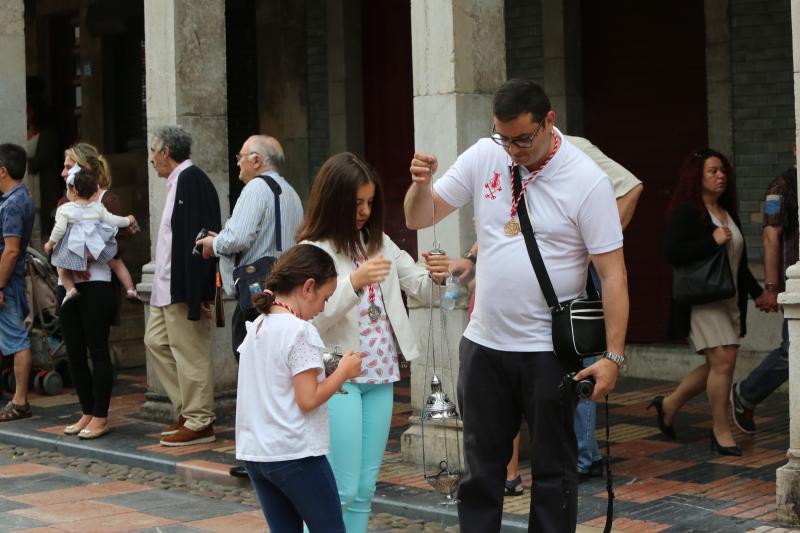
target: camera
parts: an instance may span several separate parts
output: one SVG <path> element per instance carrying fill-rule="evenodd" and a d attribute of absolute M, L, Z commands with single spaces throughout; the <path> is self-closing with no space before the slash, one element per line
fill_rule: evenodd
<path fill-rule="evenodd" d="M 193 248 L 192 255 L 197 256 L 202 256 L 203 247 L 202 244 L 196 244 Z M 202 228 L 197 235 L 195 239 L 195 242 L 200 240 L 208 236 L 208 231 L 206 228 Z"/>
<path fill-rule="evenodd" d="M 595 386 L 595 381 L 594 377 L 590 375 L 582 380 L 575 381 L 576 372 L 572 372 L 565 375 L 562 380 L 560 387 L 563 391 L 564 387 L 571 391 L 580 399 L 588 399 L 593 394 Z"/>

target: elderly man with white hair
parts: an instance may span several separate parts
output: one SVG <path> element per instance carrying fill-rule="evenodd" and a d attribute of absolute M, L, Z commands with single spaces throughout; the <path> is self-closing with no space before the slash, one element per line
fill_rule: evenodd
<path fill-rule="evenodd" d="M 279 173 L 285 159 L 281 145 L 275 138 L 265 135 L 253 135 L 246 140 L 236 158 L 240 171 L 239 178 L 244 184 L 231 216 L 219 234 L 213 233 L 197 242 L 203 244 L 203 257 L 219 257 L 222 280 L 225 291 L 229 296 L 236 293 L 232 270 L 242 265 L 250 265 L 265 257 L 278 257 L 282 251 L 294 245 L 294 236 L 303 216 L 301 200 L 295 190 Z M 245 336 L 245 322 L 257 318 L 257 312 L 253 309 L 242 309 L 237 305 L 232 320 L 232 347 L 234 355 L 238 361 L 238 348 Z M 280 234 L 276 231 L 278 227 L 276 212 L 280 211 Z"/>

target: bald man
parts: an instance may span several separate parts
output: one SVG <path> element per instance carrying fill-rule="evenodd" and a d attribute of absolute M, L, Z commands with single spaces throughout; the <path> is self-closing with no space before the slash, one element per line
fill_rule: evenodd
<path fill-rule="evenodd" d="M 231 216 L 219 234 L 212 234 L 198 242 L 203 245 L 203 257 L 220 257 L 220 269 L 225 292 L 231 296 L 236 294 L 232 274 L 234 268 L 243 265 L 249 265 L 266 256 L 277 257 L 283 251 L 294 245 L 294 236 L 303 217 L 302 204 L 295 190 L 279 173 L 285 161 L 284 152 L 279 142 L 273 137 L 265 135 L 255 135 L 248 138 L 236 156 L 240 179 L 245 185 L 235 205 Z M 232 317 L 232 350 L 238 362 L 238 348 L 245 336 L 245 322 L 258 316 L 254 310 L 244 311 L 237 306 Z M 275 198 L 269 179 L 270 177 L 279 188 L 279 195 L 281 222 L 281 250 L 278 250 L 276 235 Z"/>

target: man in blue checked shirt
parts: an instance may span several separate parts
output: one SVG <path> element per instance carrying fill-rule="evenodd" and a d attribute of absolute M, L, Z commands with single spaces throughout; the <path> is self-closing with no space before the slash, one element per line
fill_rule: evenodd
<path fill-rule="evenodd" d="M 31 409 L 27 399 L 28 383 L 31 367 L 31 346 L 24 321 L 27 315 L 25 252 L 31 237 L 34 220 L 34 207 L 30 192 L 22 182 L 26 172 L 27 154 L 22 147 L 12 144 L 0 144 L 0 354 L 14 357 L 14 372 L 16 387 L 13 398 L 0 410 L 0 422 L 31 417 Z"/>
<path fill-rule="evenodd" d="M 262 175 L 271 176 L 282 189 L 279 195 L 281 218 L 282 249 L 286 250 L 294 245 L 294 236 L 303 217 L 301 200 L 294 189 L 278 172 L 285 162 L 284 152 L 276 138 L 264 135 L 254 135 L 247 139 L 236 157 L 240 171 L 239 178 L 245 185 L 235 205 L 231 216 L 219 234 L 209 233 L 208 237 L 201 240 L 204 258 L 216 256 L 220 258 L 220 269 L 225 292 L 231 296 L 235 295 L 232 275 L 233 269 L 240 265 L 248 265 L 265 256 L 278 257 L 275 230 L 275 202 L 273 192 L 265 180 L 256 178 Z M 245 322 L 254 320 L 257 316 L 255 309 L 245 314 L 237 305 L 232 318 L 232 350 L 238 362 L 239 355 L 237 349 L 246 335 Z"/>

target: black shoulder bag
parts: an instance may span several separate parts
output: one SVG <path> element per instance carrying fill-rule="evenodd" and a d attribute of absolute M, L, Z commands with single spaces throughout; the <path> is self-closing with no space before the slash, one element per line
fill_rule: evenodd
<path fill-rule="evenodd" d="M 266 279 L 278 257 L 265 256 L 250 264 L 238 266 L 233 271 L 233 279 L 239 306 L 241 310 L 246 312 L 253 309 L 252 296 L 262 291 L 266 284 Z M 280 195 L 282 191 L 281 187 L 270 175 L 259 175 L 268 185 L 274 194 L 275 216 L 275 234 L 277 253 L 282 252 L 282 235 L 281 226 Z M 236 257 L 237 265 L 241 256 L 240 252 Z"/>
<path fill-rule="evenodd" d="M 711 256 L 682 265 L 673 266 L 673 274 L 672 295 L 675 302 L 682 305 L 698 305 L 722 300 L 733 297 L 736 293 L 726 247 L 721 245 Z"/>
<path fill-rule="evenodd" d="M 607 347 L 606 342 L 604 316 L 602 301 L 592 281 L 591 276 L 587 277 L 587 298 L 579 298 L 563 302 L 559 302 L 544 264 L 533 230 L 527 210 L 526 198 L 522 198 L 517 207 L 521 230 L 534 271 L 552 316 L 552 339 L 556 356 L 569 371 L 580 369 L 582 365 L 582 359 L 603 354 Z M 610 438 L 608 396 L 605 396 L 606 455 L 605 460 L 608 500 L 604 533 L 610 533 L 613 522 L 613 479 L 610 467 Z M 513 197 L 518 198 L 522 187 L 518 165 L 513 166 Z"/>

